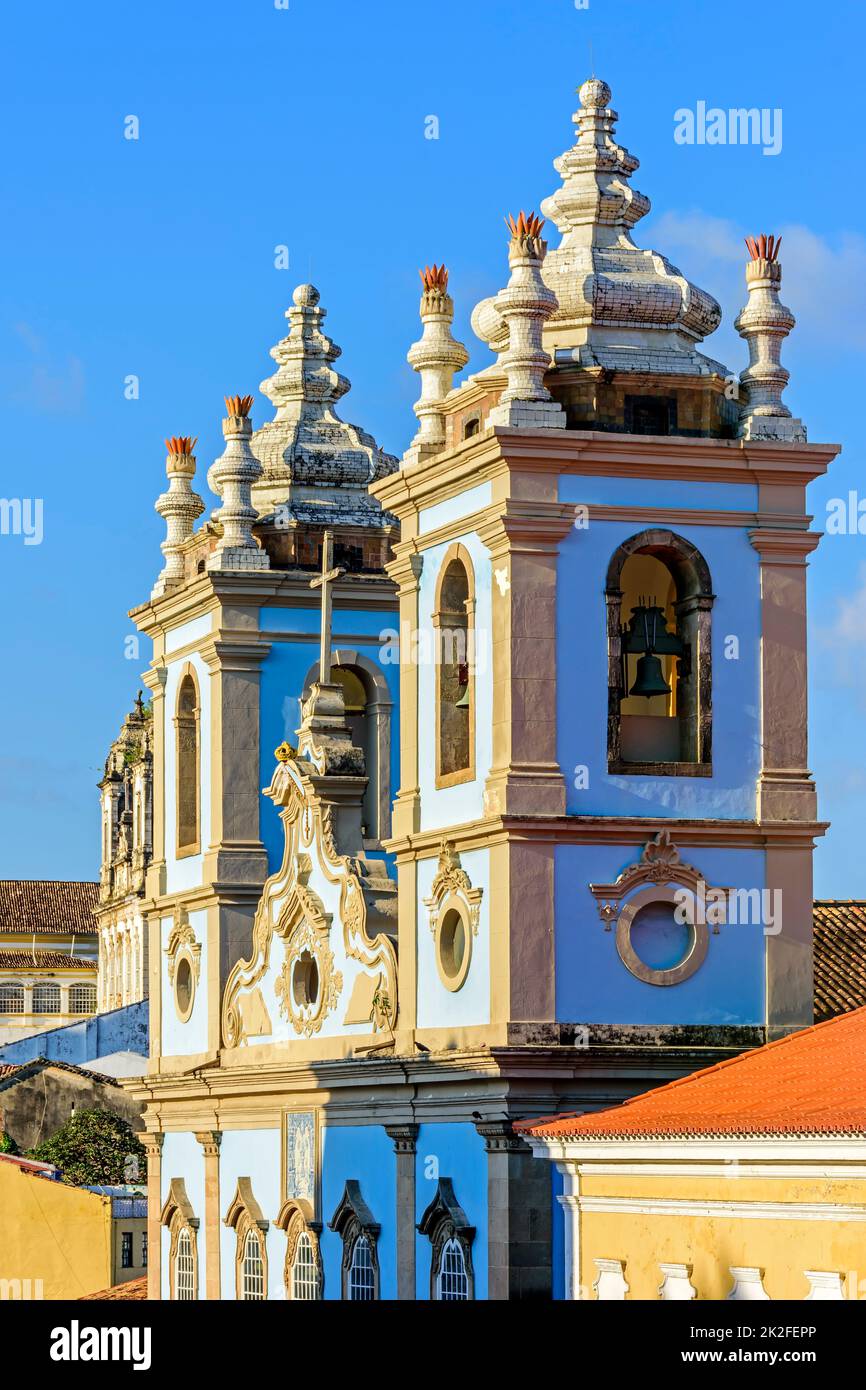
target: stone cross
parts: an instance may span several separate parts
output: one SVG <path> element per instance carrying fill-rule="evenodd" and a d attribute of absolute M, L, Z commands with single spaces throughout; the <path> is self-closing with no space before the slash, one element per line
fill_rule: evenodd
<path fill-rule="evenodd" d="M 321 606 L 321 636 L 319 674 L 319 685 L 329 685 L 331 678 L 331 646 L 332 606 L 331 583 L 345 573 L 344 568 L 333 568 L 333 532 L 325 529 L 322 547 L 322 574 L 310 581 L 310 588 L 320 587 L 322 591 Z"/>

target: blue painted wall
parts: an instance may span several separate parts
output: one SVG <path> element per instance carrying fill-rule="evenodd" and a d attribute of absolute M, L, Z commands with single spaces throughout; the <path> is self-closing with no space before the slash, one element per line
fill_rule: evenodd
<path fill-rule="evenodd" d="M 265 1236 L 268 1265 L 268 1300 L 281 1300 L 285 1299 L 284 1270 L 286 1235 L 274 1224 L 282 1206 L 280 1187 L 281 1174 L 280 1129 L 274 1128 L 259 1130 L 224 1130 L 220 1148 L 220 1204 L 221 1296 L 223 1300 L 236 1300 L 236 1262 L 237 1236 L 235 1230 L 226 1226 L 223 1219 L 234 1197 L 239 1176 L 249 1178 L 254 1196 L 269 1226 Z M 202 1166 L 205 1160 L 200 1156 L 199 1162 Z"/>
<path fill-rule="evenodd" d="M 455 1195 L 468 1220 L 476 1228 L 472 1249 L 476 1301 L 486 1300 L 488 1291 L 487 1265 L 488 1261 L 488 1205 L 487 1201 L 488 1163 L 484 1142 L 471 1123 L 421 1124 L 417 1141 L 416 1168 L 416 1226 L 435 1194 L 439 1177 L 452 1178 Z M 419 1233 L 416 1237 L 416 1299 L 429 1300 L 431 1279 L 431 1245 L 429 1239 Z"/>
<path fill-rule="evenodd" d="M 670 988 L 638 981 L 627 969 L 616 950 L 615 930 L 605 931 L 588 883 L 612 883 L 626 866 L 640 858 L 639 846 L 557 845 L 555 856 L 556 942 L 556 1019 L 589 1024 L 648 1024 L 758 1025 L 764 1021 L 765 939 L 762 925 L 723 925 L 717 935 L 711 933 L 706 959 L 693 976 Z M 762 850 L 698 849 L 687 856 L 710 886 L 757 888 L 765 887 L 765 860 Z"/>
<path fill-rule="evenodd" d="M 341 1199 L 347 1179 L 354 1179 L 359 1182 L 363 1198 L 381 1227 L 377 1248 L 380 1274 L 380 1299 L 395 1300 L 397 1289 L 396 1249 L 396 1158 L 392 1141 L 380 1125 L 361 1126 L 326 1126 L 323 1131 L 322 1160 L 322 1210 L 323 1230 L 320 1238 L 324 1269 L 324 1299 L 341 1300 L 341 1269 L 343 1249 L 342 1239 L 327 1227 Z"/>
<path fill-rule="evenodd" d="M 749 541 L 746 526 L 674 526 L 670 528 L 700 549 L 709 566 L 716 596 L 712 616 L 713 672 L 713 777 L 707 778 L 609 776 L 607 769 L 607 642 L 604 592 L 608 563 L 619 544 L 647 527 L 645 522 L 592 521 L 586 529 L 573 529 L 560 545 L 557 591 L 557 694 L 558 756 L 566 781 L 568 811 L 572 814 L 747 819 L 755 817 L 755 783 L 760 770 L 760 596 L 759 557 Z M 639 501 L 633 490 L 640 480 L 562 478 L 560 492 L 564 501 L 617 503 Z M 678 507 L 721 507 L 720 491 L 733 493 L 725 509 L 738 510 L 753 502 L 753 489 L 737 485 L 672 484 Z M 739 638 L 739 659 L 725 658 L 725 638 L 730 634 Z M 576 787 L 575 768 L 587 768 L 589 785 Z M 658 507 L 663 484 L 652 482 L 652 504 Z"/>
<path fill-rule="evenodd" d="M 307 640 L 300 636 L 275 641 L 262 667 L 260 694 L 260 784 L 262 788 L 270 784 L 275 764 L 274 750 L 284 739 L 296 745 L 296 732 L 300 723 L 300 700 L 307 675 L 319 656 L 319 609 L 264 608 L 260 614 L 260 629 L 270 634 L 310 634 Z M 354 648 L 379 668 L 386 679 L 392 700 L 390 773 L 392 802 L 399 785 L 399 663 L 386 658 L 395 654 L 395 643 L 382 633 L 399 631 L 396 607 L 392 612 L 335 609 L 333 617 L 333 648 Z M 262 797 L 260 835 L 267 851 L 269 872 L 274 873 L 282 863 L 283 835 L 277 810 L 267 798 Z"/>
<path fill-rule="evenodd" d="M 144 1000 L 118 1009 L 9 1043 L 0 1048 L 0 1063 L 19 1064 L 43 1057 L 55 1061 L 62 1061 L 77 1065 L 84 1065 L 117 1052 L 132 1052 L 142 1056 L 142 1074 L 147 1070 L 149 1001 Z"/>

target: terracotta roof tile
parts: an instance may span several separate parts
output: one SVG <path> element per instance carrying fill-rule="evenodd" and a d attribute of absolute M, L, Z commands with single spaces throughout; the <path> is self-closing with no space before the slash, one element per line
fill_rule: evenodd
<path fill-rule="evenodd" d="M 22 948 L 0 949 L 0 969 L 9 970 L 60 969 L 71 969 L 89 972 L 95 974 L 97 967 L 97 960 L 39 947 L 34 949 Z"/>
<path fill-rule="evenodd" d="M 866 1135 L 866 1006 L 798 1032 L 628 1100 L 616 1108 L 600 1112 L 542 1118 L 515 1126 L 523 1132 L 546 1138 L 624 1138 L 647 1139 L 663 1137 Z"/>
<path fill-rule="evenodd" d="M 96 927 L 91 910 L 97 905 L 99 886 L 97 882 L 81 881 L 10 880 L 0 880 L 0 933 L 18 932 L 27 933 L 66 933 L 70 932 L 96 934 Z"/>
<path fill-rule="evenodd" d="M 116 1301 L 143 1301 L 147 1299 L 147 1276 L 144 1276 L 82 1297 L 79 1301 L 111 1300 Z"/>
<path fill-rule="evenodd" d="M 813 907 L 814 941 L 814 1016 L 817 1023 L 866 1004 L 866 900 L 817 900 Z"/>

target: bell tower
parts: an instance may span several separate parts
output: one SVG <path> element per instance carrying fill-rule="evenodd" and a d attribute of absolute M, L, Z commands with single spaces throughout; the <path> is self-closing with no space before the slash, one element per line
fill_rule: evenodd
<path fill-rule="evenodd" d="M 812 1022 L 811 855 L 819 824 L 806 747 L 806 564 L 819 538 L 809 531 L 805 485 L 825 471 L 838 448 L 811 443 L 780 397 L 787 378 L 778 353 L 794 318 L 779 300 L 778 243 L 765 237 L 749 242 L 749 305 L 736 322 L 751 355 L 740 380 L 699 348 L 720 322 L 720 307 L 659 253 L 639 248 L 632 236 L 650 201 L 630 184 L 639 162 L 617 141 L 610 89 L 595 77 L 581 86 L 575 143 L 554 163 L 562 184 L 541 206 L 561 237 L 548 249 L 549 224 L 532 212 L 508 217 L 509 284 L 472 313 L 473 330 L 497 353 L 497 362 L 434 399 L 423 389 L 425 435 L 372 491 L 402 525 L 390 572 L 399 588 L 401 625 L 401 775 L 391 844 L 399 874 L 401 1022 L 426 1049 L 489 1045 L 507 1074 L 525 1046 L 557 1048 L 578 1079 L 578 1103 L 591 1101 L 600 1047 L 616 1070 L 638 1053 L 650 1084 L 716 1048 L 721 1055 Z M 443 339 L 438 367 L 457 359 Z M 545 1082 L 555 1109 L 556 1063 Z"/>

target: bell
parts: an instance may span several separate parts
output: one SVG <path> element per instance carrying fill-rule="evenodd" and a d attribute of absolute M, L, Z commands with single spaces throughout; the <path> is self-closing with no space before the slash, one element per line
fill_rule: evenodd
<path fill-rule="evenodd" d="M 665 679 L 659 657 L 651 652 L 639 657 L 637 664 L 636 679 L 629 693 L 633 696 L 641 696 L 649 699 L 655 696 L 671 694 L 670 688 Z"/>
<path fill-rule="evenodd" d="M 459 698 L 455 703 L 455 708 L 470 708 L 469 687 L 468 681 L 463 689 Z"/>

